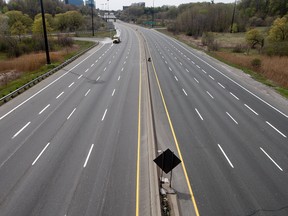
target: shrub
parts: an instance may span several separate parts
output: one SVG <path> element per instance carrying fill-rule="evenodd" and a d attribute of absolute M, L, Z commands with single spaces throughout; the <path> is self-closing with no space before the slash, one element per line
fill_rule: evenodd
<path fill-rule="evenodd" d="M 243 53 L 245 49 L 245 47 L 243 45 L 239 44 L 238 44 L 234 47 L 233 48 L 232 52 L 237 53 Z"/>
<path fill-rule="evenodd" d="M 252 59 L 251 63 L 252 67 L 256 68 L 260 68 L 261 67 L 261 63 L 262 63 L 260 59 L 256 58 L 255 58 L 253 59 Z"/>
<path fill-rule="evenodd" d="M 288 41 L 280 41 L 278 42 L 271 42 L 267 43 L 264 47 L 264 53 L 268 55 L 269 56 L 288 56 Z"/>
<path fill-rule="evenodd" d="M 72 38 L 65 36 L 58 36 L 58 41 L 57 41 L 60 46 L 65 47 L 67 46 L 70 47 L 73 45 L 73 41 Z"/>

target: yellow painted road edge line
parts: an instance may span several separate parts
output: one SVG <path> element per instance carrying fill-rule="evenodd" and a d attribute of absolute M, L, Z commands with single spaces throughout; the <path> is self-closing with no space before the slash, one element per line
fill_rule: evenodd
<path fill-rule="evenodd" d="M 140 41 L 138 35 L 136 34 L 138 39 L 139 45 L 139 52 L 140 56 L 139 65 L 139 87 L 138 112 L 138 139 L 137 144 L 138 142 L 137 153 L 137 157 L 136 176 L 136 216 L 139 216 L 139 195 L 140 177 L 140 153 L 141 135 L 141 93 L 142 89 L 141 82 L 141 76 L 142 72 L 141 65 L 141 52 Z"/>
<path fill-rule="evenodd" d="M 187 184 L 191 197 L 195 212 L 197 216 L 200 216 L 196 202 L 192 188 L 189 180 L 185 165 L 180 149 L 176 135 L 174 131 L 174 128 L 172 124 L 168 110 L 162 91 L 159 80 L 157 74 L 152 57 L 150 51 L 149 46 L 148 48 L 149 54 L 151 58 L 152 65 L 156 79 L 159 90 L 162 100 L 166 114 L 174 140 L 176 146 L 180 159 L 182 162 L 182 166 L 185 177 Z"/>

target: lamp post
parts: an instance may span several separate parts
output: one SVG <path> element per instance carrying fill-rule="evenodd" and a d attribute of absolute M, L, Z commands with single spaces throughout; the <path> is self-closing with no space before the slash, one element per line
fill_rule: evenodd
<path fill-rule="evenodd" d="M 93 3 L 92 5 L 93 0 L 89 0 L 91 1 L 90 4 L 91 8 L 91 12 L 92 16 L 91 14 L 92 18 L 92 36 L 96 35 L 94 33 L 94 26 L 93 13 Z"/>
<path fill-rule="evenodd" d="M 49 52 L 49 48 L 47 34 L 46 27 L 45 18 L 45 14 L 42 0 L 40 0 L 41 10 L 42 18 L 43 28 L 44 38 L 45 44 L 46 56 L 46 60 L 48 65 L 51 64 Z"/>
<path fill-rule="evenodd" d="M 109 0 L 107 0 L 108 8 L 108 15 L 107 22 L 108 22 L 110 17 L 109 12 L 110 14 L 109 9 Z"/>
<path fill-rule="evenodd" d="M 152 25 L 151 25 L 153 29 L 154 21 L 154 0 L 153 0 L 153 4 L 152 17 Z"/>
<path fill-rule="evenodd" d="M 233 33 L 233 27 L 235 15 L 236 5 L 236 0 L 235 0 L 233 12 L 231 25 L 230 32 L 231 33 Z"/>

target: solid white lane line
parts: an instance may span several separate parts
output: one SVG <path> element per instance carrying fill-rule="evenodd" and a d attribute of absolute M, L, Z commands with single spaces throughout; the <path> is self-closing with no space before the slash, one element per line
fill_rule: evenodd
<path fill-rule="evenodd" d="M 202 69 L 202 72 L 206 74 L 207 72 L 206 71 Z"/>
<path fill-rule="evenodd" d="M 187 95 L 186 91 L 182 88 L 182 90 L 186 96 L 187 96 Z"/>
<path fill-rule="evenodd" d="M 89 71 L 89 69 L 87 69 L 86 68 L 85 73 Z"/>
<path fill-rule="evenodd" d="M 281 135 L 285 138 L 287 138 L 287 136 L 277 129 L 277 128 L 267 121 L 266 122 L 267 124 L 275 130 Z"/>
<path fill-rule="evenodd" d="M 187 72 L 189 73 L 189 70 L 187 68 L 186 71 Z"/>
<path fill-rule="evenodd" d="M 196 107 L 195 110 L 202 121 L 204 120 L 201 114 L 200 113 L 197 109 Z"/>
<path fill-rule="evenodd" d="M 238 122 L 227 112 L 226 113 L 238 126 Z"/>
<path fill-rule="evenodd" d="M 56 98 L 57 99 L 63 95 L 64 93 L 65 92 L 61 92 Z"/>
<path fill-rule="evenodd" d="M 94 66 L 94 62 L 91 66 L 92 68 Z"/>
<path fill-rule="evenodd" d="M 125 70 L 123 69 L 125 68 L 121 68 L 121 71 Z"/>
<path fill-rule="evenodd" d="M 114 96 L 115 90 L 116 89 L 114 89 L 111 96 Z"/>
<path fill-rule="evenodd" d="M 239 100 L 240 99 L 231 92 L 230 93 L 235 99 Z"/>
<path fill-rule="evenodd" d="M 209 96 L 213 99 L 215 98 L 209 93 L 211 92 L 206 91 Z"/>
<path fill-rule="evenodd" d="M 194 80 L 198 83 L 200 82 L 194 77 Z"/>
<path fill-rule="evenodd" d="M 230 160 L 222 148 L 220 144 L 218 144 L 218 146 L 220 149 L 222 153 L 225 157 L 231 167 L 234 168 L 234 167 Z"/>
<path fill-rule="evenodd" d="M 119 74 L 118 81 L 119 81 L 121 77 L 120 76 Z"/>
<path fill-rule="evenodd" d="M 74 82 L 73 82 L 68 86 L 69 88 L 74 85 Z"/>
<path fill-rule="evenodd" d="M 222 84 L 218 82 L 218 86 L 219 84 L 224 90 L 225 88 Z"/>
<path fill-rule="evenodd" d="M 214 77 L 213 78 L 210 74 L 209 77 L 213 80 L 215 80 Z"/>
<path fill-rule="evenodd" d="M 97 82 L 100 78 L 100 75 L 96 80 Z"/>
<path fill-rule="evenodd" d="M 90 88 L 85 94 L 85 97 L 88 95 L 91 90 Z"/>
<path fill-rule="evenodd" d="M 107 109 L 106 109 L 101 120 L 102 122 L 104 120 L 107 112 Z"/>
<path fill-rule="evenodd" d="M 90 155 L 93 149 L 94 145 L 95 144 L 92 144 L 89 151 L 83 166 L 83 168 L 85 168 L 87 164 L 90 157 Z"/>
<path fill-rule="evenodd" d="M 200 66 L 198 65 L 195 66 L 200 69 Z"/>
<path fill-rule="evenodd" d="M 172 70 L 169 66 L 169 70 L 172 71 Z"/>
<path fill-rule="evenodd" d="M 174 77 L 177 82 L 178 80 L 178 79 L 175 75 Z"/>
<path fill-rule="evenodd" d="M 42 109 L 39 113 L 40 116 L 50 105 L 49 103 L 47 106 Z"/>
<path fill-rule="evenodd" d="M 68 121 L 70 118 L 76 110 L 76 108 L 73 109 L 73 110 L 67 118 Z"/>
<path fill-rule="evenodd" d="M 268 153 L 266 153 L 266 151 L 262 148 L 260 146 L 261 151 L 275 164 L 278 168 L 279 169 L 282 171 L 284 170 L 270 157 Z"/>
<path fill-rule="evenodd" d="M 105 72 L 107 68 L 105 66 L 104 71 Z"/>
<path fill-rule="evenodd" d="M 81 75 L 77 78 L 79 79 L 84 75 Z"/>
<path fill-rule="evenodd" d="M 32 167 L 34 165 L 44 152 L 50 144 L 49 142 L 43 149 L 34 161 L 33 160 Z"/>
<path fill-rule="evenodd" d="M 12 138 L 13 139 L 19 135 L 25 128 L 29 126 L 31 122 L 29 122 L 24 126 L 16 133 L 14 135 Z"/>
<path fill-rule="evenodd" d="M 246 107 L 256 115 L 260 115 L 259 114 L 246 104 L 244 104 Z"/>

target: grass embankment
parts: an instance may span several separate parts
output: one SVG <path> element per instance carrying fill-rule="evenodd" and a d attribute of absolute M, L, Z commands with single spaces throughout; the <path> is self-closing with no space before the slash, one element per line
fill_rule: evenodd
<path fill-rule="evenodd" d="M 219 46 L 219 51 L 206 52 L 213 57 L 227 64 L 240 69 L 246 73 L 250 74 L 252 78 L 266 85 L 271 87 L 288 99 L 288 56 L 281 57 L 277 56 L 268 56 L 259 54 L 256 50 L 251 50 L 248 56 L 245 51 L 240 53 L 234 53 L 233 50 L 235 47 L 240 45 L 244 48 L 246 46 L 245 37 L 245 33 L 238 33 L 234 34 L 226 33 L 214 33 L 215 39 Z M 184 34 L 174 35 L 166 30 L 158 30 L 177 39 L 194 48 L 203 50 L 207 51 L 206 47 L 202 46 L 201 39 L 200 37 L 196 39 L 185 35 Z M 253 66 L 252 62 L 255 58 L 261 60 L 261 64 L 257 66 Z M 261 29 L 264 31 L 266 29 Z"/>
<path fill-rule="evenodd" d="M 107 38 L 105 37 L 112 38 L 116 33 L 116 31 L 114 30 L 110 31 L 96 31 L 94 32 L 94 36 L 92 36 L 92 32 L 80 32 L 75 34 L 76 37 L 88 37 L 103 38 Z"/>
<path fill-rule="evenodd" d="M 11 59 L 5 59 L 4 54 L 0 55 L 2 57 L 0 60 L 0 98 L 6 95 L 27 83 L 54 68 L 73 56 L 82 51 L 93 45 L 93 42 L 79 41 L 75 41 L 73 46 L 69 48 L 65 48 L 59 51 L 51 52 L 50 51 L 51 65 L 46 65 L 46 57 L 45 53 L 35 53 L 24 55 L 20 57 Z"/>

